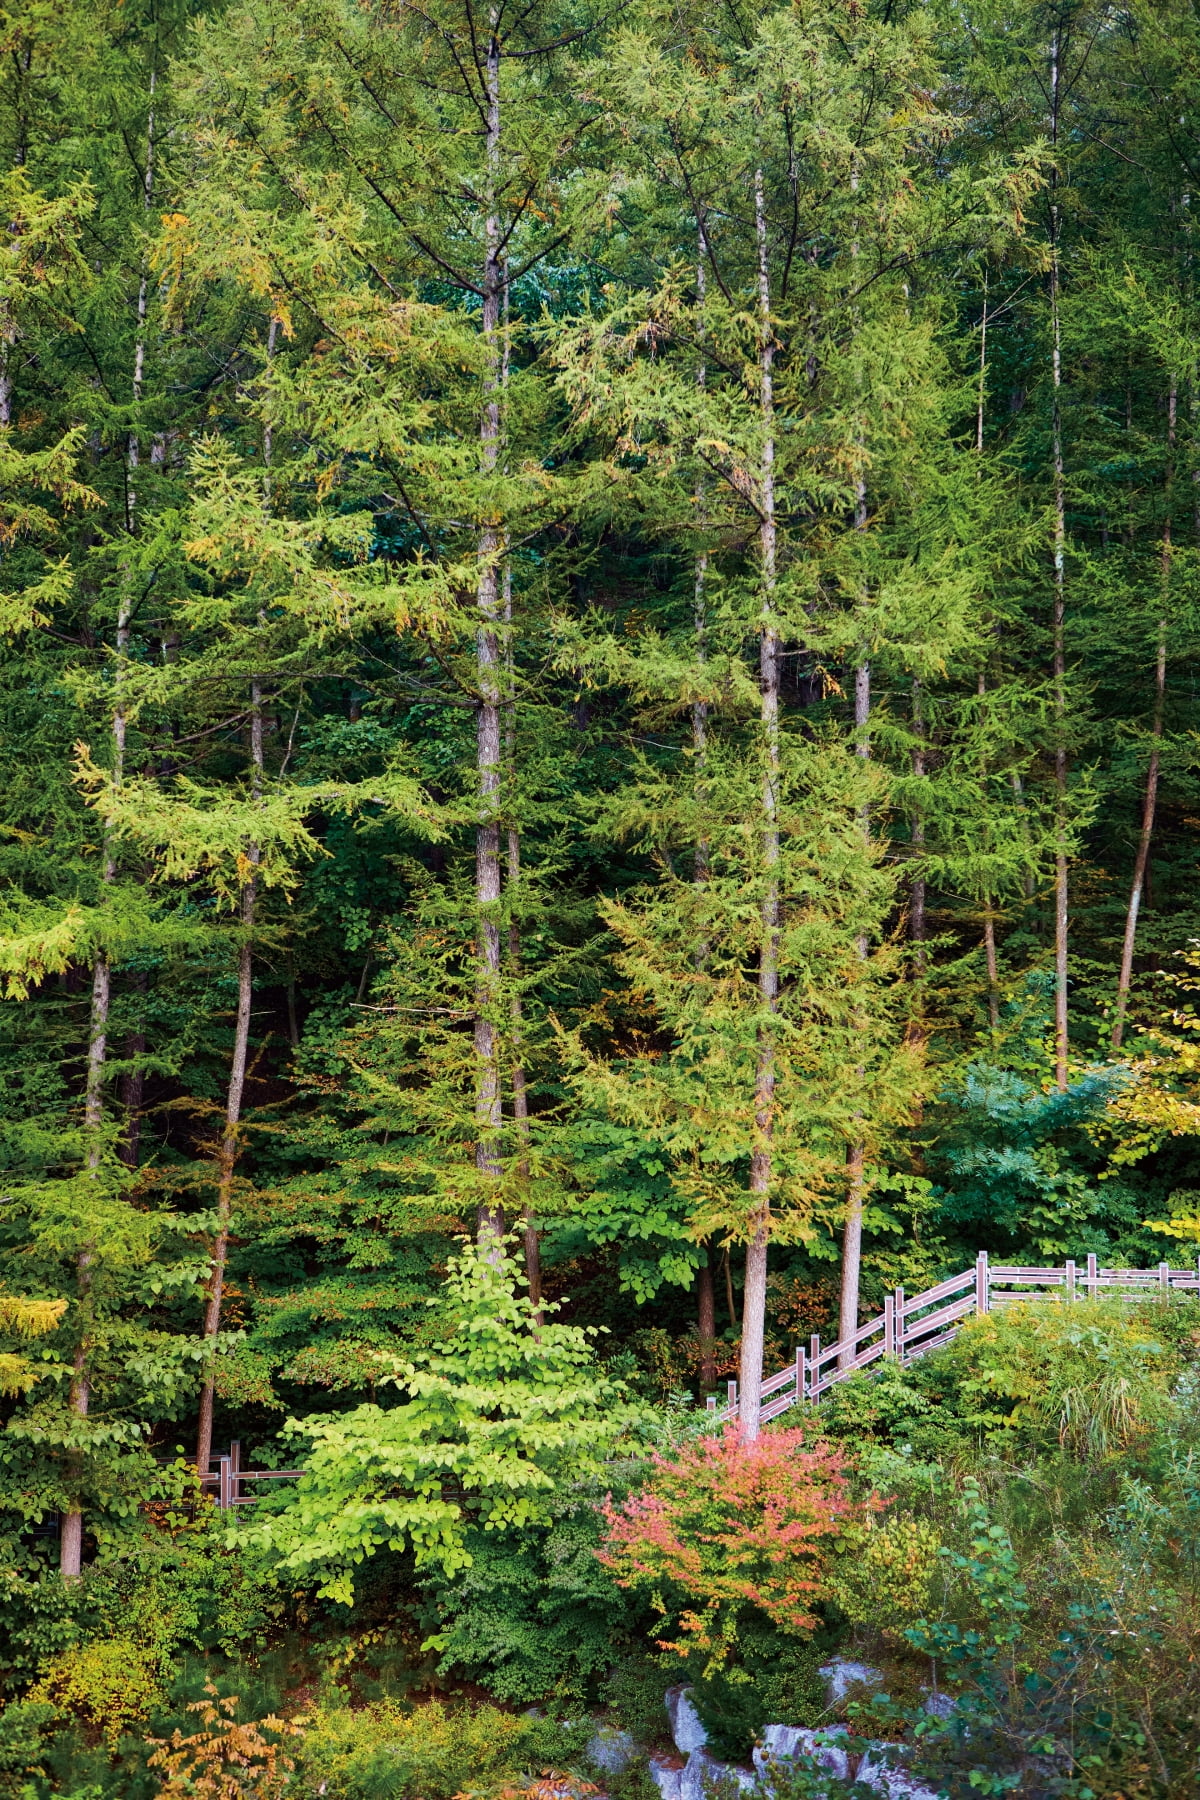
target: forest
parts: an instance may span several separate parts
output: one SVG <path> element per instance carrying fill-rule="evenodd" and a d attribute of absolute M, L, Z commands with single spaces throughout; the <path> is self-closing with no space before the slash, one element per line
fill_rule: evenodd
<path fill-rule="evenodd" d="M 0 1800 L 871 1800 L 1195 1800 L 1200 1779 L 1200 20 L 1193 0 L 12 0 L 7 0 L 0 33 Z"/>

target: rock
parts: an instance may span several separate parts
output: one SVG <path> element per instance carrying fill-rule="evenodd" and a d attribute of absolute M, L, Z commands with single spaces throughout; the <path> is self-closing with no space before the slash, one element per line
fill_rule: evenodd
<path fill-rule="evenodd" d="M 758 1779 L 755 1771 L 716 1761 L 704 1748 L 698 1748 L 690 1754 L 681 1778 L 679 1800 L 705 1800 L 706 1784 L 733 1779 L 741 1791 L 756 1788 Z"/>
<path fill-rule="evenodd" d="M 811 1757 L 823 1768 L 844 1781 L 850 1778 L 849 1757 L 844 1743 L 845 1727 L 833 1727 L 825 1731 L 771 1724 L 764 1727 L 762 1743 L 753 1752 L 754 1765 L 760 1776 L 768 1780 L 770 1763 L 789 1760 L 797 1754 Z"/>
<path fill-rule="evenodd" d="M 681 1790 L 684 1766 L 671 1759 L 652 1756 L 649 1760 L 649 1772 L 659 1792 L 661 1800 L 681 1800 Z"/>
<path fill-rule="evenodd" d="M 688 1756 L 694 1751 L 703 1749 L 707 1743 L 707 1733 L 690 1699 L 691 1689 L 686 1687 L 676 1687 L 668 1690 L 665 1697 L 665 1703 L 671 1727 L 673 1740 L 681 1755 Z"/>
<path fill-rule="evenodd" d="M 852 1692 L 855 1688 L 876 1689 L 883 1685 L 884 1678 L 882 1672 L 862 1663 L 836 1656 L 831 1662 L 820 1667 L 819 1672 L 825 1680 L 827 1704 L 831 1707 L 840 1705 Z"/>
<path fill-rule="evenodd" d="M 637 1745 L 630 1734 L 611 1726 L 600 1726 L 588 1741 L 585 1752 L 597 1767 L 609 1773 L 621 1773 L 637 1755 Z"/>
<path fill-rule="evenodd" d="M 958 1710 L 957 1702 L 949 1695 L 938 1692 L 929 1692 L 923 1704 L 923 1711 L 928 1715 L 943 1721 L 953 1718 Z"/>
<path fill-rule="evenodd" d="M 939 1795 L 888 1758 L 903 1753 L 899 1746 L 880 1745 L 876 1744 L 869 1747 L 861 1759 L 856 1775 L 856 1781 L 874 1789 L 888 1800 L 942 1800 Z"/>

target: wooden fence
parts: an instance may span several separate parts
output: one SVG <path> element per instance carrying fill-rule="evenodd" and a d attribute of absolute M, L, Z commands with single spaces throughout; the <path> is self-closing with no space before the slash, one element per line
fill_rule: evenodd
<path fill-rule="evenodd" d="M 212 1493 L 222 1511 L 256 1502 L 261 1496 L 255 1492 L 247 1493 L 242 1492 L 244 1484 L 268 1481 L 297 1479 L 304 1470 L 250 1470 L 242 1467 L 240 1442 L 233 1441 L 227 1454 L 214 1459 L 209 1473 L 200 1477 L 200 1488 Z"/>
<path fill-rule="evenodd" d="M 1072 1261 L 1053 1269 L 990 1264 L 987 1254 L 981 1252 L 974 1267 L 911 1297 L 900 1287 L 885 1299 L 883 1312 L 857 1328 L 852 1341 L 822 1346 L 819 1335 L 812 1336 L 808 1349 L 798 1346 L 792 1363 L 762 1383 L 762 1419 L 768 1421 L 799 1402 L 819 1402 L 835 1384 L 889 1354 L 906 1364 L 952 1341 L 964 1319 L 1018 1302 L 1026 1303 L 1059 1291 L 1067 1300 L 1113 1295 L 1132 1300 L 1189 1292 L 1200 1294 L 1200 1260 L 1194 1269 L 1177 1270 L 1164 1263 L 1151 1270 L 1101 1269 L 1094 1254 L 1081 1266 Z M 303 1470 L 248 1470 L 241 1465 L 241 1445 L 235 1441 L 200 1480 L 201 1488 L 211 1491 L 222 1511 L 253 1503 L 261 1496 L 243 1489 L 257 1482 L 297 1479 Z M 718 1423 L 738 1416 L 738 1383 L 729 1381 L 727 1403 L 722 1409 L 714 1395 L 706 1404 Z"/>
<path fill-rule="evenodd" d="M 1153 1270 L 1100 1268 L 1093 1254 L 1080 1266 L 1071 1260 L 1058 1267 L 1021 1267 L 991 1264 L 986 1253 L 979 1253 L 975 1267 L 910 1297 L 900 1287 L 885 1299 L 883 1312 L 860 1326 L 851 1338 L 822 1347 L 819 1335 L 811 1337 L 809 1348 L 797 1347 L 793 1363 L 762 1383 L 762 1420 L 774 1418 L 798 1402 L 819 1402 L 838 1381 L 890 1354 L 906 1364 L 952 1341 L 964 1320 L 1018 1302 L 1027 1303 L 1058 1291 L 1068 1300 L 1114 1295 L 1132 1300 L 1189 1292 L 1200 1294 L 1200 1260 L 1194 1268 L 1180 1270 L 1163 1263 Z M 713 1395 L 706 1404 L 719 1423 L 735 1418 L 739 1412 L 737 1381 L 730 1381 L 724 1408 Z"/>

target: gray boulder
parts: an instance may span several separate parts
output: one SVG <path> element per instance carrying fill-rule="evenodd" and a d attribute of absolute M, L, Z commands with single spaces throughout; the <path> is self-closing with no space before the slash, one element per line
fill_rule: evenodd
<path fill-rule="evenodd" d="M 689 1755 L 680 1786 L 680 1800 L 704 1800 L 706 1785 L 719 1780 L 734 1780 L 742 1792 L 757 1787 L 758 1776 L 754 1770 L 719 1762 L 703 1748 L 698 1748 Z"/>
<path fill-rule="evenodd" d="M 591 1761 L 599 1768 L 609 1773 L 621 1773 L 637 1755 L 637 1745 L 631 1735 L 614 1727 L 601 1725 L 587 1743 L 586 1752 Z"/>
<path fill-rule="evenodd" d="M 849 1755 L 844 1741 L 846 1736 L 844 1727 L 833 1727 L 825 1731 L 772 1724 L 764 1728 L 762 1742 L 753 1752 L 754 1767 L 765 1781 L 769 1781 L 771 1763 L 789 1760 L 798 1754 L 811 1757 L 833 1775 L 845 1780 L 850 1778 Z"/>
<path fill-rule="evenodd" d="M 691 1688 L 681 1686 L 669 1689 L 664 1699 L 671 1727 L 673 1741 L 681 1754 L 687 1756 L 693 1752 L 704 1748 L 707 1743 L 707 1733 L 691 1700 Z"/>
<path fill-rule="evenodd" d="M 919 1781 L 892 1759 L 903 1752 L 895 1745 L 872 1745 L 865 1752 L 858 1767 L 856 1780 L 873 1788 L 888 1800 L 942 1800 L 938 1793 Z"/>
<path fill-rule="evenodd" d="M 683 1767 L 673 1765 L 662 1758 L 652 1756 L 649 1760 L 649 1772 L 658 1790 L 661 1800 L 681 1800 L 681 1788 L 684 1771 Z"/>
<path fill-rule="evenodd" d="M 831 1707 L 839 1706 L 855 1689 L 875 1690 L 882 1687 L 884 1680 L 882 1672 L 863 1663 L 842 1657 L 835 1657 L 829 1663 L 821 1666 L 819 1672 L 825 1680 L 827 1704 Z"/>

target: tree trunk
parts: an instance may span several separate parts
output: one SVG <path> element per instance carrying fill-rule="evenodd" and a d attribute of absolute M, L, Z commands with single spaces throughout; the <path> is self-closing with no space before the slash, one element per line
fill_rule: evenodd
<path fill-rule="evenodd" d="M 714 1254 L 711 1242 L 706 1241 L 704 1245 L 705 1259 L 699 1271 L 698 1286 L 698 1313 L 697 1324 L 700 1359 L 699 1384 L 702 1396 L 716 1387 L 716 1348 L 715 1289 L 713 1267 Z"/>
<path fill-rule="evenodd" d="M 926 910 L 927 888 L 925 876 L 919 873 L 910 881 L 909 938 L 916 948 L 914 964 L 918 976 L 925 974 L 927 925 Z M 923 778 L 925 773 L 925 750 L 919 679 L 914 677 L 912 687 L 912 719 L 915 741 L 911 759 L 913 777 Z M 918 807 L 913 816 L 911 839 L 914 858 L 918 859 L 923 855 L 925 843 L 924 814 Z"/>
<path fill-rule="evenodd" d="M 839 1320 L 839 1337 L 843 1345 L 838 1367 L 844 1368 L 853 1363 L 858 1320 L 863 1221 L 865 1146 L 861 1139 L 850 1146 L 847 1162 L 847 1203 L 843 1239 Z M 865 759 L 870 758 L 870 743 L 867 735 L 871 706 L 870 663 L 864 658 L 855 670 L 855 710 L 856 754 Z M 857 529 L 865 526 L 865 494 L 861 489 L 855 515 Z M 858 943 L 859 958 L 865 961 L 869 949 L 864 936 Z M 863 836 L 870 836 L 870 818 L 864 813 L 862 820 Z"/>
<path fill-rule="evenodd" d="M 97 1175 L 102 1157 L 103 1085 L 111 994 L 111 966 L 106 951 L 100 949 L 94 960 L 85 1087 L 84 1120 L 88 1141 L 87 1167 Z M 116 659 L 114 704 L 111 727 L 113 743 L 113 785 L 121 786 L 126 749 L 126 725 L 121 690 L 131 634 L 133 598 L 127 576 L 123 570 L 115 642 Z M 86 1316 L 89 1302 L 94 1251 L 85 1248 L 76 1259 L 77 1300 L 84 1317 L 75 1353 L 68 1405 L 78 1418 L 87 1418 L 90 1397 Z M 82 1510 L 70 1507 L 62 1516 L 60 1531 L 60 1572 L 64 1580 L 75 1580 L 82 1570 Z M 147 302 L 146 276 L 143 271 L 138 297 L 132 393 L 135 402 L 141 399 L 144 373 Z M 133 473 L 139 464 L 137 431 L 131 431 L 126 442 L 126 527 L 132 533 L 136 506 Z M 147 163 L 143 184 L 143 205 L 148 208 L 153 185 L 155 71 L 150 74 L 151 107 L 148 120 Z M 115 846 L 111 834 L 106 831 L 102 855 L 101 880 L 108 887 L 116 880 Z M 11 384 L 0 395 L 0 425 L 10 422 Z M 7 339 L 3 355 L 7 380 Z M 132 1154 L 136 1160 L 136 1138 Z"/>
<path fill-rule="evenodd" d="M 238 1149 L 238 1135 L 246 1074 L 253 991 L 253 934 L 257 889 L 256 878 L 252 875 L 241 891 L 240 915 L 243 938 L 239 949 L 237 1010 L 224 1122 L 218 1153 L 217 1231 L 214 1238 L 203 1325 L 203 1341 L 207 1372 L 201 1391 L 197 1435 L 196 1468 L 199 1476 L 207 1475 L 211 1464 L 215 1383 L 212 1362 L 221 1325 L 223 1293 L 232 1218 L 233 1189 Z M 255 798 L 261 797 L 264 763 L 261 689 L 257 682 L 252 686 L 251 741 L 252 787 Z M 251 843 L 246 856 L 252 866 L 259 862 L 259 845 Z"/>
<path fill-rule="evenodd" d="M 1158 624 L 1155 672 L 1155 691 L 1150 757 L 1144 794 L 1141 824 L 1127 911 L 1111 1041 L 1113 1050 L 1121 1049 L 1131 983 L 1138 917 L 1145 888 L 1156 810 L 1164 719 L 1167 658 L 1167 613 L 1171 576 L 1171 500 L 1177 404 L 1177 385 L 1172 379 L 1168 397 L 1168 464 L 1166 474 L 1166 515 L 1163 529 L 1161 566 L 1163 609 Z"/>
<path fill-rule="evenodd" d="M 118 1154 L 127 1167 L 134 1170 L 138 1167 L 141 1126 L 141 1113 L 144 1091 L 144 1070 L 140 1063 L 146 1052 L 146 1039 L 144 1021 L 126 1036 L 125 1059 L 134 1066 L 121 1079 L 121 1102 L 125 1116 L 124 1133 Z M 134 986 L 144 1002 L 149 988 L 148 976 L 143 970 L 134 976 Z"/>
<path fill-rule="evenodd" d="M 501 953 L 499 912 L 501 893 L 500 833 L 501 721 L 498 573 L 501 536 L 490 493 L 486 493 L 478 553 L 476 664 L 476 751 L 479 812 L 476 835 L 477 974 L 474 1043 L 476 1066 L 476 1168 L 480 1178 L 477 1217 L 478 1240 L 498 1250 L 505 1228 L 501 1205 L 488 1192 L 499 1188 L 502 1105 L 496 1013 L 500 998 Z M 480 427 L 480 468 L 486 482 L 497 470 L 500 433 L 501 352 L 499 326 L 502 277 L 500 230 L 496 201 L 500 140 L 500 119 L 498 14 L 493 7 L 485 59 L 487 190 L 482 317 L 487 363 Z"/>
<path fill-rule="evenodd" d="M 707 618 L 706 591 L 708 564 L 707 550 L 701 547 L 696 556 L 694 591 L 694 629 L 697 658 L 700 665 L 706 661 L 707 643 Z M 699 809 L 703 805 L 708 713 L 707 701 L 698 697 L 692 706 L 692 735 L 696 796 Z M 702 392 L 706 384 L 706 363 L 704 359 L 705 330 L 703 309 L 706 290 L 706 241 L 703 221 L 698 223 L 696 284 L 698 319 L 697 337 L 701 348 L 701 357 L 697 373 L 697 386 Z M 709 868 L 709 843 L 702 835 L 697 841 L 694 858 L 694 879 L 699 886 L 707 881 Z M 695 498 L 697 523 L 702 529 L 706 523 L 704 479 L 702 475 L 696 479 Z M 707 960 L 709 946 L 701 940 L 696 947 L 696 969 L 702 969 Z"/>
<path fill-rule="evenodd" d="M 103 1087 L 111 981 L 109 961 L 100 953 L 94 962 L 89 1021 L 89 1038 L 85 1080 L 84 1127 L 88 1143 L 86 1167 L 98 1179 L 102 1157 Z M 68 1408 L 80 1421 L 87 1418 L 90 1399 L 89 1346 L 90 1301 L 94 1252 L 86 1247 L 76 1257 L 76 1303 L 79 1319 L 78 1339 L 73 1356 Z M 60 1573 L 64 1581 L 72 1582 L 81 1575 L 83 1527 L 82 1507 L 77 1504 L 64 1510 L 60 1522 Z M 81 1460 L 73 1455 L 67 1464 L 75 1486 L 82 1480 Z M 106 840 L 103 870 L 104 879 L 111 882 L 114 863 Z"/>
<path fill-rule="evenodd" d="M 1061 347 L 1059 217 L 1056 168 L 1052 162 L 1050 177 L 1050 296 L 1052 345 L 1052 438 L 1054 523 L 1053 530 L 1053 684 L 1056 733 L 1055 770 L 1058 839 L 1055 874 L 1055 1076 L 1060 1092 L 1067 1088 L 1069 1055 L 1068 982 L 1069 901 L 1068 866 L 1065 842 L 1068 762 L 1066 738 L 1065 625 L 1065 485 L 1061 409 Z M 1058 147 L 1060 97 L 1060 37 L 1057 25 L 1052 35 L 1050 82 L 1052 154 Z"/>
<path fill-rule="evenodd" d="M 716 1386 L 716 1334 L 712 1242 L 704 1242 L 705 1259 L 699 1271 L 698 1292 L 699 1388 L 703 1396 Z M 697 659 L 702 665 L 706 659 L 707 639 L 706 587 L 708 562 L 707 550 L 701 547 L 696 556 L 694 591 L 694 628 Z M 697 698 L 692 706 L 692 737 L 696 794 L 699 811 L 703 806 L 707 734 L 708 708 L 704 698 Z M 697 335 L 702 353 L 697 373 L 697 385 L 702 392 L 706 383 L 706 365 L 703 354 L 705 331 L 703 310 L 706 290 L 706 245 L 704 225 L 701 219 L 697 227 L 697 253 L 696 284 L 698 323 Z M 698 888 L 707 883 L 709 872 L 709 842 L 703 834 L 697 839 L 694 856 L 694 880 Z M 705 486 L 702 475 L 697 477 L 695 493 L 697 523 L 702 529 L 705 522 Z M 696 943 L 695 957 L 697 970 L 702 971 L 708 959 L 709 944 L 702 936 Z M 729 1303 L 732 1314 L 732 1291 L 730 1283 Z"/>
<path fill-rule="evenodd" d="M 984 430 L 986 387 L 987 357 L 986 353 L 988 316 L 987 304 L 988 298 L 988 283 L 986 268 L 983 277 L 983 302 L 981 318 L 981 342 L 976 412 L 976 452 L 981 455 L 984 447 Z"/>
<path fill-rule="evenodd" d="M 993 1034 L 999 1029 L 999 984 L 995 929 L 995 919 L 991 894 L 985 891 L 983 898 L 983 943 L 985 955 L 989 1023 Z M 986 696 L 986 674 L 980 671 L 977 681 L 977 691 L 981 702 Z M 986 758 L 981 758 L 981 778 L 985 778 L 987 773 Z"/>
<path fill-rule="evenodd" d="M 514 983 L 510 1004 L 513 1046 L 512 1067 L 513 1114 L 518 1150 L 518 1180 L 523 1199 L 524 1258 L 529 1297 L 535 1309 L 538 1326 L 542 1321 L 541 1307 L 542 1285 L 540 1254 L 540 1236 L 529 1203 L 530 1162 L 529 1157 L 530 1136 L 527 1081 L 522 1049 L 523 1029 L 521 998 L 516 984 L 520 970 L 520 934 L 516 919 L 510 917 L 508 937 L 510 975 Z M 515 827 L 508 830 L 508 882 L 510 895 L 516 895 L 520 879 L 520 837 Z"/>
<path fill-rule="evenodd" d="M 773 336 L 763 173 L 760 167 L 755 174 L 755 212 L 758 266 L 760 398 L 763 438 L 760 476 L 762 591 L 760 647 L 761 730 L 763 746 L 762 826 L 763 888 L 758 988 L 761 1019 L 758 1031 L 754 1132 L 750 1176 L 750 1213 L 746 1257 L 739 1378 L 739 1416 L 744 1442 L 755 1442 L 760 1431 L 772 1169 L 773 1122 L 776 1069 L 774 1038 L 769 1019 L 778 1009 L 780 929 L 778 795 L 780 755 L 779 734 L 779 635 L 774 609 L 776 574 L 776 532 L 774 478 Z"/>

